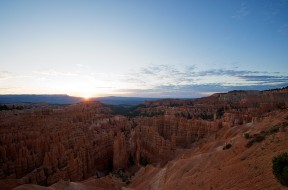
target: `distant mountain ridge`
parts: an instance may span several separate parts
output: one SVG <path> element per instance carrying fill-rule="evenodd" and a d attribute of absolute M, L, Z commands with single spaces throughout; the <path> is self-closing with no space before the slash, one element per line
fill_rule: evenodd
<path fill-rule="evenodd" d="M 65 94 L 12 94 L 7 95 L 0 95 L 0 104 L 15 103 L 38 103 L 61 104 L 72 104 L 79 103 L 85 101 L 85 99 L 81 97 L 76 97 Z M 146 101 L 151 102 L 149 101 L 161 100 L 161 102 L 172 102 L 176 100 L 191 100 L 195 98 L 186 98 L 153 98 L 135 97 L 131 97 L 109 96 L 106 97 L 89 98 L 89 101 L 98 101 L 104 104 L 113 105 L 135 105 L 142 104 Z M 227 93 L 216 93 L 211 96 L 228 96 L 233 93 L 254 93 L 274 91 L 284 91 L 288 89 L 288 85 L 287 87 L 280 88 L 261 91 L 255 90 L 240 90 L 231 91 Z M 153 105 L 156 102 L 152 102 Z"/>
<path fill-rule="evenodd" d="M 114 105 L 135 105 L 142 104 L 146 101 L 152 101 L 161 99 L 159 98 L 151 98 L 133 97 L 123 97 L 111 96 L 107 96 L 109 97 L 105 97 L 91 98 L 92 101 L 98 101 L 105 104 Z"/>
<path fill-rule="evenodd" d="M 64 94 L 54 94 L 50 95 L 44 94 L 45 95 L 29 94 L 21 94 L 17 95 L 0 95 L 0 104 L 15 103 L 39 103 L 60 104 L 72 104 L 79 103 L 85 101 L 85 99 L 84 98 L 71 96 Z M 125 97 L 110 96 L 106 97 L 90 98 L 89 101 L 98 101 L 104 104 L 115 105 L 135 105 L 145 103 L 143 102 L 147 100 L 151 101 L 160 99 L 158 98 L 152 98 L 130 97 Z"/>
<path fill-rule="evenodd" d="M 74 97 L 63 94 L 55 94 L 49 95 L 45 94 L 41 95 L 35 94 L 20 94 L 18 95 L 0 95 L 0 103 L 21 103 L 25 102 L 34 103 L 43 103 L 43 102 L 51 104 L 71 104 L 81 102 L 83 101 L 83 98 L 78 97 Z"/>

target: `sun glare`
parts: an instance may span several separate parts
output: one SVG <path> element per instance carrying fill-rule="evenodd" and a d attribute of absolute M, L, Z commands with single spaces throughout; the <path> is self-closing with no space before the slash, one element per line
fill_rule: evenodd
<path fill-rule="evenodd" d="M 91 98 L 91 95 L 87 94 L 86 94 L 82 96 L 86 102 L 87 101 Z"/>

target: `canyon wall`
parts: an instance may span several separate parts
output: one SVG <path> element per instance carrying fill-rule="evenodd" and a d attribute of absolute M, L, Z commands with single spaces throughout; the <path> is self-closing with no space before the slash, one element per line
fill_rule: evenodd
<path fill-rule="evenodd" d="M 285 109 L 288 105 L 288 93 L 287 89 L 272 91 L 237 91 L 213 95 L 209 97 L 192 100 L 169 100 L 149 101 L 135 110 L 137 116 L 129 117 L 113 114 L 109 107 L 97 102 L 87 102 L 71 105 L 56 107 L 45 105 L 29 109 L 0 111 L 0 182 L 5 183 L 14 180 L 14 186 L 26 183 L 31 183 L 48 186 L 55 183 L 61 179 L 75 181 L 80 181 L 92 176 L 102 177 L 112 171 L 126 170 L 134 166 L 138 167 L 150 164 L 157 166 L 162 166 L 175 157 L 176 148 L 188 148 L 202 139 L 216 137 L 220 128 L 227 127 L 240 126 L 246 124 L 251 124 L 263 120 L 263 113 L 268 113 L 276 109 Z"/>

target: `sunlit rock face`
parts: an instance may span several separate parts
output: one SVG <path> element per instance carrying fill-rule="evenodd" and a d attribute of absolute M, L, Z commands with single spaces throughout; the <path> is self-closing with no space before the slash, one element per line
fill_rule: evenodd
<path fill-rule="evenodd" d="M 202 147 L 203 142 L 215 141 L 220 138 L 228 138 L 230 134 L 236 135 L 237 128 L 241 126 L 252 126 L 266 119 L 266 114 L 274 111 L 287 109 L 288 103 L 288 89 L 269 91 L 237 91 L 220 94 L 215 94 L 209 97 L 192 100 L 170 100 L 148 101 L 133 111 L 138 114 L 131 116 L 125 116 L 114 114 L 109 107 L 97 102 L 88 102 L 65 106 L 37 105 L 29 109 L 0 111 L 0 184 L 7 189 L 11 189 L 21 184 L 28 183 L 49 186 L 56 183 L 60 180 L 73 181 L 82 181 L 92 176 L 96 177 L 103 177 L 111 172 L 128 171 L 132 168 L 140 168 L 150 164 L 154 167 L 165 167 L 168 162 L 176 158 L 179 151 L 185 149 L 197 150 Z M 113 176 L 108 180 L 114 180 Z"/>

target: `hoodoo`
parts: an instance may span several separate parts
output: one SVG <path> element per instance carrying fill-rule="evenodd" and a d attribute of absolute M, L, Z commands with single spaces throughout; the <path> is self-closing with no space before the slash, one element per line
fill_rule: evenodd
<path fill-rule="evenodd" d="M 2 189 L 72 189 L 127 189 L 231 189 L 250 189 L 255 187 L 263 189 L 276 188 L 284 188 L 274 176 L 272 170 L 272 158 L 288 150 L 288 88 L 267 91 L 236 91 L 213 95 L 209 97 L 191 100 L 169 100 L 148 101 L 143 105 L 132 108 L 125 113 L 118 114 L 108 106 L 97 102 L 86 102 L 63 106 L 51 105 L 44 108 L 35 104 L 33 108 L 17 110 L 5 110 L 0 113 L 0 184 Z"/>

